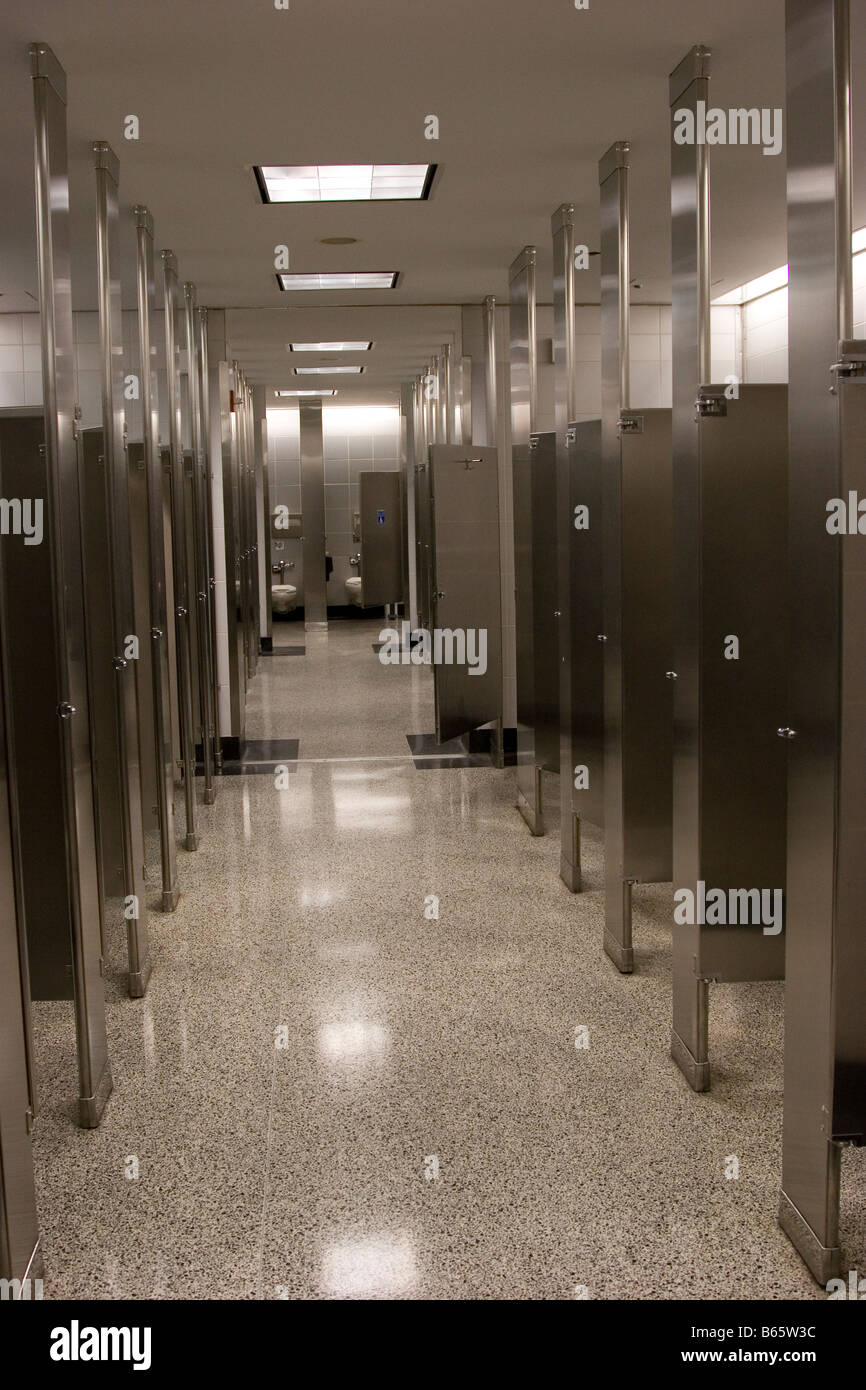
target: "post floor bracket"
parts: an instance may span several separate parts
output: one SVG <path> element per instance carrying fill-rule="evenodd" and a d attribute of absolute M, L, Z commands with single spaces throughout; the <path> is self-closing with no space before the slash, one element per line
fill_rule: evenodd
<path fill-rule="evenodd" d="M 710 1065 L 708 1060 L 702 1061 L 696 1060 L 689 1048 L 676 1031 L 672 1029 L 670 1052 L 671 1057 L 679 1068 L 692 1090 L 698 1093 L 708 1091 L 711 1083 Z"/>
<path fill-rule="evenodd" d="M 95 1092 L 89 1096 L 79 1096 L 78 1105 L 78 1120 L 80 1128 L 91 1129 L 96 1128 L 100 1123 L 105 1106 L 113 1088 L 113 1082 L 110 1067 L 106 1064 Z"/>
<path fill-rule="evenodd" d="M 780 1194 L 778 1220 L 780 1226 L 818 1283 L 825 1286 L 831 1278 L 839 1277 L 842 1271 L 842 1252 L 839 1246 L 826 1247 L 822 1243 L 783 1189 Z"/>
<path fill-rule="evenodd" d="M 532 801 L 525 795 L 522 789 L 518 785 L 518 798 L 516 806 L 521 815 L 528 826 L 533 836 L 539 837 L 545 835 L 542 806 L 541 768 L 535 763 L 531 769 L 531 777 Z"/>

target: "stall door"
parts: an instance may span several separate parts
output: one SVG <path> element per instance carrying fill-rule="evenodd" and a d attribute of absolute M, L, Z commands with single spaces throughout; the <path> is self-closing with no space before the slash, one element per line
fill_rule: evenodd
<path fill-rule="evenodd" d="M 370 471 L 359 473 L 360 500 L 362 593 L 364 607 L 393 605 L 403 601 L 403 535 L 401 475 L 397 471 L 379 472 Z"/>
<path fill-rule="evenodd" d="M 441 743 L 501 718 L 501 619 L 498 472 L 496 449 L 461 445 L 434 445 L 430 447 L 430 470 L 433 570 L 433 630 L 426 634 L 433 660 L 437 737 Z"/>

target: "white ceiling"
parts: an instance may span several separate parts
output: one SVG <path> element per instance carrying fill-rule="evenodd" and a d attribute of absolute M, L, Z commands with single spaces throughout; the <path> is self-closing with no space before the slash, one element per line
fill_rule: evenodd
<path fill-rule="evenodd" d="M 784 106 L 784 0 L 591 0 L 589 11 L 576 11 L 571 0 L 364 0 L 291 0 L 287 12 L 256 0 L 29 0 L 26 8 L 6 2 L 0 25 L 0 150 L 4 189 L 0 218 L 0 311 L 35 306 L 31 99 L 27 45 L 36 38 L 51 45 L 68 74 L 74 301 L 78 308 L 95 307 L 93 177 L 88 151 L 92 139 L 107 139 L 120 157 L 122 202 L 148 204 L 154 216 L 157 246 L 175 249 L 182 278 L 195 281 L 200 303 L 228 308 L 231 346 L 254 382 L 289 386 L 289 339 L 373 338 L 362 377 L 339 381 L 342 401 L 384 400 L 457 330 L 460 304 L 478 304 L 487 293 L 507 297 L 507 266 L 525 243 L 539 247 L 539 297 L 550 299 L 550 215 L 563 200 L 576 203 L 579 237 L 595 249 L 598 236 L 597 160 L 615 138 L 632 141 L 632 272 L 642 285 L 635 302 L 669 300 L 669 184 L 667 75 L 694 42 L 713 49 L 712 97 L 719 106 Z M 713 279 L 718 293 L 785 261 L 785 157 L 766 158 L 758 148 L 719 148 L 713 151 Z M 256 163 L 424 162 L 440 165 L 429 202 L 263 206 L 251 170 Z M 292 270 L 400 270 L 398 289 L 365 294 L 281 293 L 274 278 L 273 247 L 288 244 Z M 131 225 L 125 237 L 127 303 L 134 305 Z M 578 278 L 580 300 L 598 299 L 597 271 Z M 141 141 L 123 140 L 123 118 L 132 112 L 141 118 Z M 424 140 L 424 117 L 432 112 L 440 119 L 440 140 Z M 322 246 L 320 237 L 356 236 L 357 246 Z M 857 30 L 854 53 L 863 58 L 863 33 Z M 866 218 L 858 179 L 858 225 Z"/>

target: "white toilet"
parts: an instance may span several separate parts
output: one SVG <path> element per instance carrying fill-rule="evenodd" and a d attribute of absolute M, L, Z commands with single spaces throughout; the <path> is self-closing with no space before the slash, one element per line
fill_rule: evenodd
<path fill-rule="evenodd" d="M 351 576 L 345 580 L 345 591 L 349 604 L 363 608 L 362 587 L 362 580 L 360 576 Z"/>
<path fill-rule="evenodd" d="M 297 602 L 297 587 L 289 584 L 272 585 L 271 591 L 272 599 L 272 611 L 273 615 L 287 614 L 293 611 Z"/>

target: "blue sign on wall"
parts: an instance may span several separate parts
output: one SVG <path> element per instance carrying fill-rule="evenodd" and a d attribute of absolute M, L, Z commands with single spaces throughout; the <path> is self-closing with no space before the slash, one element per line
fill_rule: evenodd
<path fill-rule="evenodd" d="M 377 515 L 377 523 L 381 525 L 385 524 L 385 509 L 379 509 Z"/>

